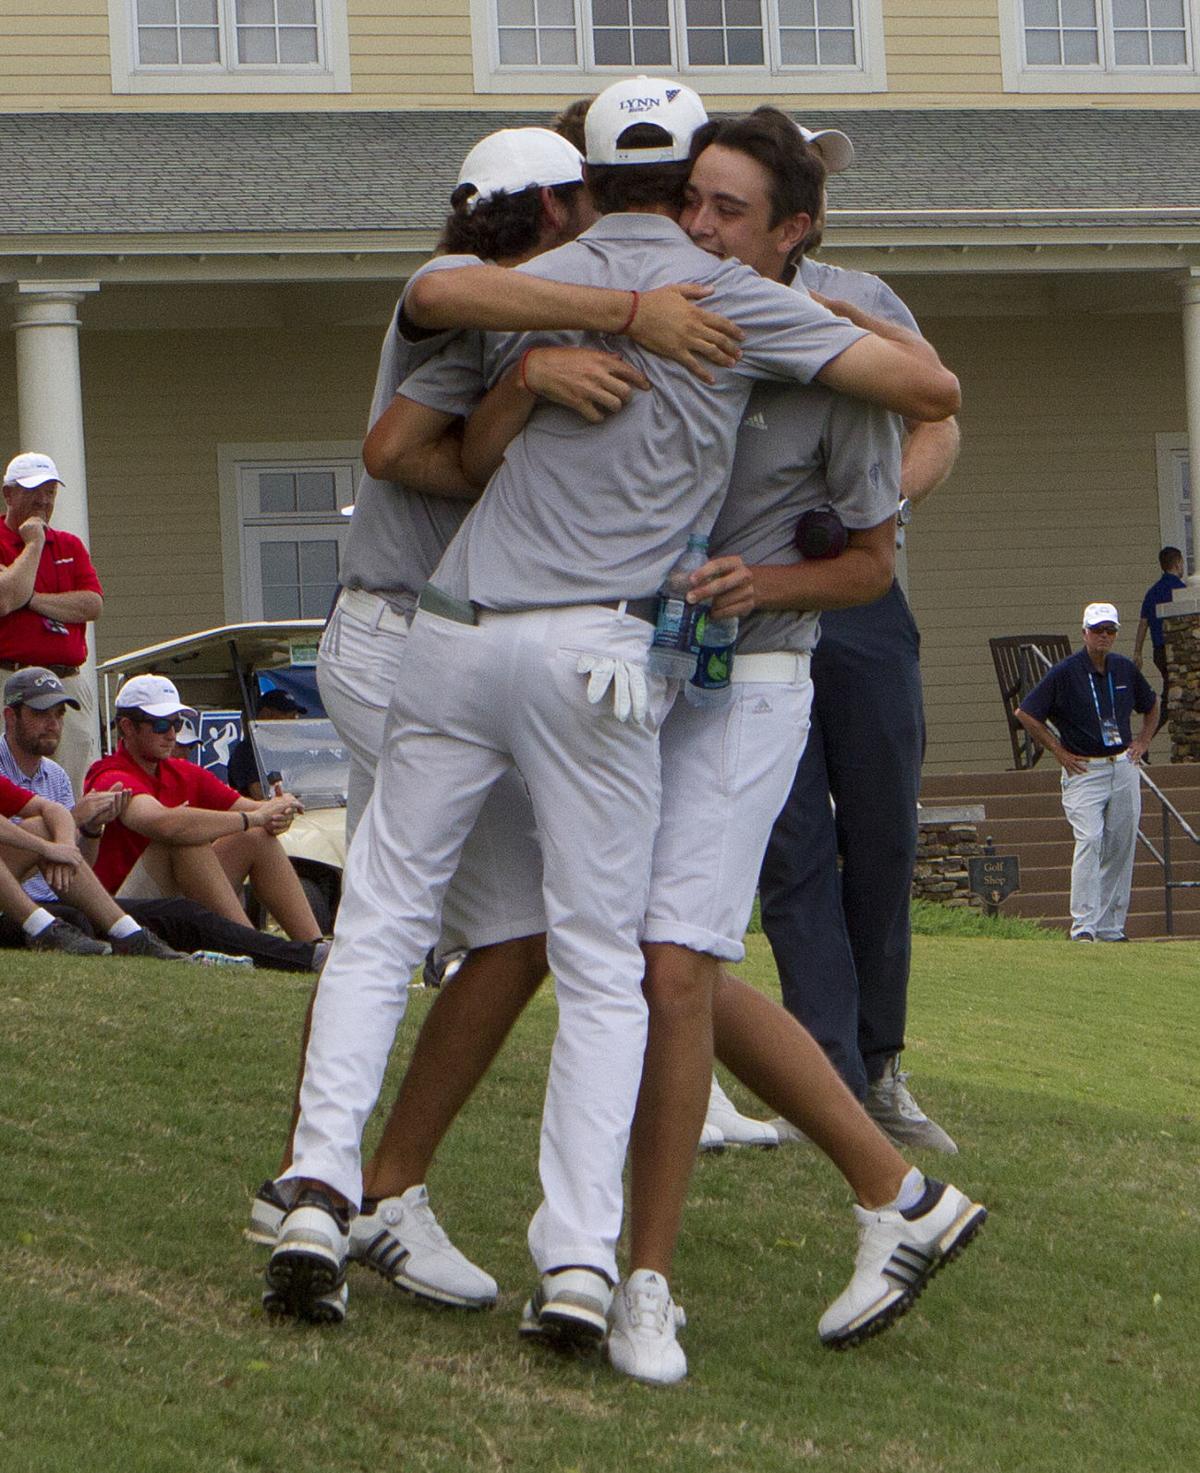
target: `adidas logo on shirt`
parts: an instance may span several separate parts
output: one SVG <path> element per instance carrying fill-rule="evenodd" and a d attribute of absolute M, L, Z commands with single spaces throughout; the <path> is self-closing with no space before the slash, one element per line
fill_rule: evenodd
<path fill-rule="evenodd" d="M 742 421 L 741 429 L 767 430 L 768 426 L 764 414 L 760 411 L 746 417 Z"/>

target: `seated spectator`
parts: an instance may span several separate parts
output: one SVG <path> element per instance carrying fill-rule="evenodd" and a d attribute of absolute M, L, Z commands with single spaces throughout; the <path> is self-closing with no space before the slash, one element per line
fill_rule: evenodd
<path fill-rule="evenodd" d="M 72 701 L 61 681 L 44 667 L 32 667 L 12 675 L 4 685 L 4 735 L 0 737 L 0 774 L 30 793 L 70 808 L 86 859 L 94 857 L 97 841 L 106 823 L 121 814 L 133 793 L 122 787 L 88 794 L 76 802 L 68 774 L 54 759 L 62 734 L 64 710 Z M 180 952 L 206 951 L 249 957 L 257 964 L 282 970 L 302 972 L 317 970 L 329 944 L 293 941 L 229 921 L 183 897 L 161 900 L 125 900 L 124 908 L 134 921 Z M 90 920 L 78 907 L 62 903 L 36 867 L 24 881 L 24 889 L 33 902 L 88 936 L 94 934 Z M 26 938 L 17 920 L 0 915 L 0 946 L 23 946 Z"/>
<path fill-rule="evenodd" d="M 25 944 L 32 949 L 83 955 L 119 955 L 151 957 L 163 960 L 189 960 L 184 955 L 170 949 L 123 911 L 103 888 L 75 844 L 75 821 L 65 806 L 31 793 L 0 775 L 0 911 L 22 931 Z M 64 899 L 67 895 L 103 937 L 103 941 L 87 936 L 31 899 L 20 883 L 37 867 L 53 895 Z"/>
<path fill-rule="evenodd" d="M 246 798 L 199 766 L 171 755 L 184 721 L 197 722 L 197 712 L 183 704 L 174 683 L 162 676 L 144 675 L 131 678 L 118 690 L 115 703 L 119 744 L 116 752 L 94 764 L 86 778 L 86 792 L 103 792 L 124 785 L 133 791 L 123 815 L 106 825 L 96 858 L 96 871 L 104 886 L 120 898 L 161 898 L 184 895 L 230 921 L 250 924 L 237 892 L 246 881 L 292 940 L 319 941 L 321 934 L 296 875 L 278 839 L 304 805 L 288 792 L 260 801 Z"/>
<path fill-rule="evenodd" d="M 246 733 L 231 752 L 227 768 L 227 780 L 229 785 L 245 796 L 260 800 L 264 798 L 251 738 Z M 259 695 L 256 710 L 256 720 L 294 720 L 299 716 L 307 713 L 307 708 L 299 705 L 291 694 L 281 689 L 272 688 Z"/>

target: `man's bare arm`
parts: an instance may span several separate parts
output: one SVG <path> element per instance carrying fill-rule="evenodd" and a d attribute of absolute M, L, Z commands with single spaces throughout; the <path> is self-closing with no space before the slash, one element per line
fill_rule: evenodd
<path fill-rule="evenodd" d="M 1045 724 L 1022 709 L 1018 708 L 1015 714 L 1018 721 L 1033 738 L 1053 756 L 1068 773 L 1076 775 L 1086 770 L 1089 759 L 1069 751 Z"/>
<path fill-rule="evenodd" d="M 480 492 L 464 475 L 461 462 L 461 421 L 449 414 L 429 408 L 398 394 L 369 432 L 363 446 L 363 461 L 369 474 L 379 480 L 397 482 L 422 493 L 454 499 L 474 500 Z"/>
<path fill-rule="evenodd" d="M 627 336 L 648 351 L 680 363 L 708 383 L 713 380 L 703 361 L 729 368 L 737 361 L 742 333 L 732 322 L 695 304 L 711 294 L 711 288 L 694 284 L 662 287 L 645 293 L 579 286 L 547 280 L 504 267 L 482 265 L 427 272 L 413 282 L 404 299 L 404 317 L 425 330 L 464 328 L 503 332 L 547 330 L 575 330 Z"/>
<path fill-rule="evenodd" d="M 23 608 L 32 598 L 38 565 L 44 545 L 45 524 L 39 517 L 31 517 L 22 523 L 18 531 L 25 544 L 17 558 L 9 565 L 0 569 L 0 617 Z"/>
<path fill-rule="evenodd" d="M 902 451 L 900 487 L 900 495 L 908 499 L 914 507 L 919 506 L 950 474 L 956 462 L 960 446 L 960 431 L 956 418 L 951 417 L 936 423 L 920 422 L 909 425 Z"/>
<path fill-rule="evenodd" d="M 958 378 L 942 365 L 934 348 L 915 334 L 905 333 L 904 337 L 868 335 L 851 344 L 822 368 L 815 377 L 828 388 L 881 405 L 915 421 L 939 421 L 957 413 L 962 404 Z"/>
<path fill-rule="evenodd" d="M 28 607 L 36 613 L 63 623 L 84 623 L 98 620 L 103 610 L 103 598 L 92 590 L 75 590 L 61 593 L 37 593 L 29 600 Z"/>

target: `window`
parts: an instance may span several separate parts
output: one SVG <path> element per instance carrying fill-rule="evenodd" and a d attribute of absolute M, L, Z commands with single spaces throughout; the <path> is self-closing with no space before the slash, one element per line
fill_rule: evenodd
<path fill-rule="evenodd" d="M 1177 546 L 1184 551 L 1187 576 L 1196 573 L 1193 540 L 1191 498 L 1190 494 L 1188 441 L 1186 436 L 1161 434 L 1156 437 L 1156 456 L 1159 497 L 1161 545 Z"/>
<path fill-rule="evenodd" d="M 1001 0 L 1009 14 L 1001 35 L 1006 89 L 1022 91 L 1129 91 L 1140 92 L 1196 90 L 1198 73 L 1192 40 L 1198 18 L 1197 0 Z"/>
<path fill-rule="evenodd" d="M 349 91 L 345 0 L 109 0 L 115 92 Z"/>
<path fill-rule="evenodd" d="M 229 620 L 325 618 L 332 604 L 339 582 L 341 556 L 350 523 L 341 510 L 352 502 L 358 469 L 356 447 L 333 447 L 227 446 L 220 449 L 223 557 L 226 577 L 226 615 Z"/>
<path fill-rule="evenodd" d="M 481 91 L 546 92 L 594 88 L 632 68 L 665 70 L 695 78 L 707 93 L 791 91 L 884 91 L 881 0 L 471 0 L 477 88 Z"/>

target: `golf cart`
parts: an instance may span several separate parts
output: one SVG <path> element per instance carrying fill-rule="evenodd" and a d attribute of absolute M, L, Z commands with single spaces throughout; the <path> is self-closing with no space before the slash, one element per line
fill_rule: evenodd
<path fill-rule="evenodd" d="M 116 745 L 114 696 L 124 680 L 142 673 L 162 674 L 175 682 L 183 701 L 199 712 L 198 740 L 190 750 L 190 757 L 225 781 L 230 752 L 245 733 L 251 741 L 261 790 L 268 795 L 276 782 L 303 800 L 305 810 L 280 837 L 323 933 L 330 933 L 340 897 L 346 848 L 345 821 L 348 754 L 321 704 L 315 681 L 316 649 L 323 625 L 318 619 L 240 623 L 203 631 L 130 652 L 99 664 L 97 671 L 106 751 Z M 306 713 L 290 720 L 256 720 L 259 697 L 269 689 L 284 689 Z"/>

